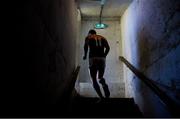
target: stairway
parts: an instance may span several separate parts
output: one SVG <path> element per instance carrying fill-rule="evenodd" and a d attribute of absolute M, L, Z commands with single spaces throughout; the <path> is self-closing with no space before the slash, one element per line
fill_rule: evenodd
<path fill-rule="evenodd" d="M 100 102 L 98 102 L 98 98 L 82 97 L 78 97 L 74 99 L 72 106 L 71 112 L 70 112 L 72 117 L 83 118 L 81 117 L 88 118 L 92 118 L 96 117 L 101 118 L 112 117 L 116 118 L 121 117 L 143 117 L 141 112 L 140 111 L 138 107 L 134 102 L 133 98 L 113 98 L 105 99 Z"/>
<path fill-rule="evenodd" d="M 129 118 L 134 117 L 138 118 L 139 117 L 143 117 L 138 107 L 134 102 L 133 98 L 113 98 L 105 99 L 102 101 L 98 103 L 97 102 L 99 99 L 95 97 L 80 97 L 78 96 L 73 99 L 71 104 L 69 104 L 69 108 L 66 104 L 64 105 L 40 105 L 42 106 L 32 105 L 27 107 L 26 105 L 22 106 L 16 106 L 11 108 L 7 107 L 1 111 L 0 116 L 2 118 L 8 118 L 6 117 L 13 118 L 58 118 L 62 117 L 67 118 L 65 117 L 72 118 L 95 118 L 93 117 L 100 118 L 107 118 L 105 117 L 114 118 L 128 117 Z M 68 111 L 65 110 L 68 108 Z"/>
<path fill-rule="evenodd" d="M 107 82 L 109 89 L 111 93 L 111 96 L 109 97 L 114 98 L 124 98 L 125 96 L 125 84 L 122 82 L 115 81 L 113 82 Z M 80 82 L 76 87 L 77 92 L 82 96 L 85 97 L 98 97 L 97 93 L 96 92 L 93 87 L 92 82 Z M 100 89 L 104 96 L 104 92 L 101 84 L 99 84 L 99 81 L 98 83 L 100 87 Z"/>

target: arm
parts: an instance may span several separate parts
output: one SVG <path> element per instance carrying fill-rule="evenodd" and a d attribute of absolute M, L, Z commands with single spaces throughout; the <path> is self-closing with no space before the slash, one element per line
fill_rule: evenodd
<path fill-rule="evenodd" d="M 108 43 L 106 39 L 105 40 L 104 39 L 105 43 L 104 45 L 106 49 L 105 50 L 105 55 L 104 53 L 105 57 L 106 57 L 110 50 L 109 44 Z"/>
<path fill-rule="evenodd" d="M 88 46 L 88 38 L 85 39 L 84 50 L 84 54 L 83 59 L 85 60 L 87 58 Z"/>

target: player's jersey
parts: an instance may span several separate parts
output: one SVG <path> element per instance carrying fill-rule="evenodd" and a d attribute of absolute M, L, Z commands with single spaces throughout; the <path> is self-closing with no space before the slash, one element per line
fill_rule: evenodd
<path fill-rule="evenodd" d="M 96 57 L 105 57 L 105 49 L 103 48 L 109 48 L 109 46 L 106 39 L 102 36 L 98 35 L 97 35 L 93 34 L 95 35 L 90 35 L 86 37 L 85 42 L 86 48 L 88 45 L 89 49 L 89 58 Z"/>

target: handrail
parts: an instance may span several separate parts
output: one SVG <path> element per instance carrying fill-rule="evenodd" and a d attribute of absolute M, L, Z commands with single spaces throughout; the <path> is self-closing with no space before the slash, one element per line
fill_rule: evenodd
<path fill-rule="evenodd" d="M 62 95 L 63 98 L 66 103 L 67 101 L 71 96 L 72 93 L 75 86 L 75 83 L 77 79 L 80 69 L 80 66 L 77 66 L 75 70 L 73 72 L 68 83 L 68 88 L 66 87 L 67 88 Z"/>
<path fill-rule="evenodd" d="M 80 69 L 80 66 L 77 66 L 73 73 L 71 79 L 72 77 L 72 79 L 69 86 L 69 92 L 70 94 L 73 90 L 75 86 L 75 83 L 77 79 Z"/>
<path fill-rule="evenodd" d="M 63 88 L 64 90 L 60 96 L 59 96 L 55 105 L 53 105 L 53 107 L 55 110 L 55 112 L 52 108 L 53 112 L 53 113 L 56 118 L 56 116 L 67 117 L 65 116 L 69 115 L 69 111 L 71 107 L 70 107 L 72 102 L 73 94 L 74 86 L 75 88 L 75 83 L 76 81 L 80 70 L 80 66 L 77 66 L 74 70 L 69 78 L 69 80 L 67 80 L 66 85 L 65 84 Z M 60 107 L 62 107 L 60 108 L 64 110 L 60 110 L 59 106 Z M 61 113 L 60 114 L 59 116 L 59 111 L 60 112 L 63 112 Z"/>
<path fill-rule="evenodd" d="M 152 81 L 148 78 L 141 72 L 137 69 L 124 58 L 125 57 L 120 56 L 119 59 L 124 63 L 125 63 L 128 68 L 142 81 L 158 96 L 163 102 L 165 104 L 169 111 L 172 115 L 174 117 L 179 117 L 180 115 L 180 105 L 179 105 L 173 100 L 163 91 Z"/>
<path fill-rule="evenodd" d="M 73 73 L 72 78 L 72 88 L 74 88 L 75 84 L 76 81 L 80 70 L 80 66 L 77 66 L 77 67 Z"/>

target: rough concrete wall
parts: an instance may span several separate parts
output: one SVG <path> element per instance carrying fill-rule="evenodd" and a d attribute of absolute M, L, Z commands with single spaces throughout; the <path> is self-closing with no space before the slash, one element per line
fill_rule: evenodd
<path fill-rule="evenodd" d="M 166 86 L 171 87 L 171 83 L 172 81 L 176 82 L 180 82 L 180 54 L 179 56 L 180 48 L 180 34 L 179 36 L 180 28 L 180 1 L 178 0 L 135 0 L 126 11 L 123 16 L 121 20 L 121 25 L 123 44 L 123 56 L 138 69 L 142 72 L 149 78 L 161 84 Z M 126 91 L 127 96 L 131 97 L 133 96 L 140 106 L 146 115 L 151 117 L 158 116 L 168 116 L 167 112 L 163 108 L 163 107 L 158 100 L 155 95 L 151 92 L 140 82 L 138 80 L 126 67 L 124 67 L 125 73 L 126 83 L 127 93 Z M 179 83 L 174 84 L 179 86 Z"/>
<path fill-rule="evenodd" d="M 72 0 L 33 0 L 29 1 L 25 1 L 20 4 L 15 4 L 18 10 L 17 9 L 16 15 L 13 22 L 16 27 L 16 31 L 9 31 L 9 35 L 12 32 L 16 32 L 16 36 L 12 36 L 14 41 L 16 39 L 15 49 L 12 50 L 11 55 L 13 66 L 9 67 L 9 75 L 14 74 L 12 79 L 7 79 L 10 83 L 6 82 L 4 91 L 8 97 L 7 96 L 5 100 L 4 105 L 16 105 L 20 106 L 27 105 L 32 105 L 36 106 L 39 105 L 54 104 L 63 98 L 62 95 L 68 88 L 70 79 L 75 66 L 76 37 L 77 21 L 77 10 L 76 3 Z M 20 40 L 21 44 L 18 44 Z M 21 50 L 15 50 L 19 48 Z"/>
<path fill-rule="evenodd" d="M 81 14 L 80 10 L 78 10 L 77 19 L 78 20 L 77 23 L 77 33 L 76 48 L 76 66 L 80 65 L 80 50 L 81 44 L 80 43 L 81 39 L 80 41 L 81 37 Z M 79 80 L 79 75 L 78 75 L 75 85 L 75 89 L 78 93 L 79 91 L 79 82 L 78 78 Z"/>

